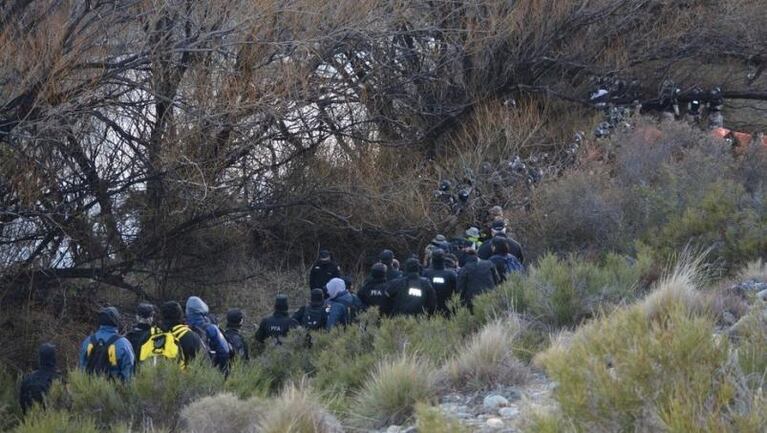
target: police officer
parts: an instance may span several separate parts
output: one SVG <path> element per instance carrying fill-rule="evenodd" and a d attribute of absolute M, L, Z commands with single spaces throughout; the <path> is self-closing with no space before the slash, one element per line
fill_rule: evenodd
<path fill-rule="evenodd" d="M 389 314 L 391 309 L 390 300 L 386 295 L 387 280 L 386 276 L 387 272 L 387 267 L 382 263 L 377 263 L 372 266 L 369 279 L 367 279 L 358 293 L 359 298 L 366 307 L 378 307 L 381 315 L 385 316 Z"/>
<path fill-rule="evenodd" d="M 447 303 L 454 294 L 457 293 L 457 275 L 455 271 L 445 268 L 445 252 L 441 249 L 435 249 L 432 253 L 431 267 L 424 271 L 423 276 L 429 280 L 435 292 L 436 298 L 436 309 L 444 314 L 449 314 Z"/>
<path fill-rule="evenodd" d="M 516 241 L 508 236 L 505 222 L 501 220 L 496 220 L 491 227 L 492 238 L 486 241 L 482 244 L 477 252 L 478 257 L 483 260 L 488 260 L 493 255 L 492 244 L 493 238 L 499 237 L 504 239 L 508 246 L 508 252 L 516 257 L 521 264 L 524 264 L 524 257 L 521 245 Z"/>
<path fill-rule="evenodd" d="M 227 313 L 227 329 L 223 332 L 226 339 L 232 347 L 232 352 L 233 358 L 238 358 L 245 361 L 249 360 L 249 349 L 247 343 L 240 332 L 244 319 L 244 315 L 240 309 L 235 308 L 229 310 Z"/>
<path fill-rule="evenodd" d="M 417 258 L 409 258 L 405 264 L 405 276 L 391 282 L 386 291 L 387 295 L 391 300 L 392 307 L 391 312 L 392 316 L 401 315 L 410 315 L 414 316 L 424 314 L 433 314 L 436 308 L 436 294 L 429 280 L 420 276 L 420 266 Z"/>
<path fill-rule="evenodd" d="M 33 404 L 44 404 L 44 397 L 48 392 L 54 380 L 61 377 L 57 369 L 55 346 L 51 343 L 42 344 L 39 350 L 39 362 L 38 369 L 23 378 L 20 388 L 19 400 L 23 414 L 26 414 L 27 410 L 31 408 Z"/>
<path fill-rule="evenodd" d="M 286 336 L 290 330 L 299 326 L 298 322 L 289 316 L 288 311 L 289 309 L 287 296 L 283 294 L 278 294 L 275 299 L 275 306 L 273 315 L 265 318 L 261 321 L 255 336 L 256 341 L 260 343 L 265 343 L 267 339 L 272 339 L 276 345 L 281 345 L 280 338 Z"/>
<path fill-rule="evenodd" d="M 340 268 L 333 260 L 331 253 L 327 250 L 323 249 L 319 253 L 318 259 L 314 264 L 310 272 L 309 279 L 309 290 L 318 288 L 324 290 L 327 282 L 334 278 L 341 276 Z"/>
<path fill-rule="evenodd" d="M 402 274 L 395 265 L 396 260 L 393 251 L 388 249 L 385 249 L 380 253 L 379 258 L 380 263 L 383 263 L 387 268 L 387 273 L 386 277 L 387 281 L 391 281 L 402 277 Z"/>
<path fill-rule="evenodd" d="M 311 292 L 309 305 L 302 306 L 294 313 L 293 318 L 299 325 L 308 330 L 316 330 L 325 329 L 327 322 L 328 314 L 324 305 L 324 294 L 322 289 L 313 289 Z"/>

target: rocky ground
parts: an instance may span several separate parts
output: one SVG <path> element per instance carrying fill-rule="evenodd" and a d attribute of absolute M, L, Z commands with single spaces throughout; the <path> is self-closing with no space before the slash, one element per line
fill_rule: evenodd
<path fill-rule="evenodd" d="M 439 408 L 447 415 L 459 419 L 472 433 L 515 433 L 520 431 L 520 427 L 526 413 L 554 404 L 552 397 L 552 391 L 555 385 L 542 373 L 534 373 L 530 381 L 524 386 L 499 387 L 490 391 L 467 393 L 454 392 L 443 396 L 440 400 Z M 416 426 L 391 426 L 380 433 L 417 433 Z"/>

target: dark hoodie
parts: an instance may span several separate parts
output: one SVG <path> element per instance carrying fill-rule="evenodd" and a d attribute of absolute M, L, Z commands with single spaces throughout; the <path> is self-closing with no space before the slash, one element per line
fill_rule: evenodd
<path fill-rule="evenodd" d="M 430 281 L 436 295 L 437 310 L 443 313 L 449 313 L 447 304 L 450 299 L 457 291 L 457 275 L 455 271 L 449 269 L 445 269 L 444 258 L 444 254 L 440 251 L 436 251 L 432 253 L 431 267 L 424 271 L 423 276 Z"/>
<path fill-rule="evenodd" d="M 26 376 L 24 378 L 21 383 L 19 399 L 23 413 L 26 413 L 35 403 L 44 404 L 44 397 L 48 392 L 54 380 L 60 377 L 59 373 L 56 370 L 56 359 L 55 346 L 49 343 L 41 345 L 39 352 L 39 368 Z"/>
<path fill-rule="evenodd" d="M 365 282 L 359 291 L 358 296 L 362 302 L 366 307 L 377 306 L 382 315 L 389 315 L 391 308 L 391 304 L 390 300 L 386 295 L 386 289 L 388 285 L 387 278 L 387 267 L 381 263 L 377 263 L 371 270 L 370 277 Z"/>
<path fill-rule="evenodd" d="M 198 297 L 192 296 L 187 300 L 186 307 L 186 312 L 187 322 L 193 330 L 199 334 L 207 344 L 214 365 L 226 374 L 231 356 L 231 348 L 218 326 L 213 323 L 209 317 L 209 306 Z"/>
<path fill-rule="evenodd" d="M 391 312 L 392 315 L 419 315 L 424 313 L 431 314 L 436 310 L 436 294 L 429 280 L 420 276 L 419 269 L 419 264 L 417 259 L 409 259 L 406 263 L 406 270 L 407 274 L 403 277 L 391 282 L 387 289 L 387 295 L 391 300 L 392 305 Z"/>

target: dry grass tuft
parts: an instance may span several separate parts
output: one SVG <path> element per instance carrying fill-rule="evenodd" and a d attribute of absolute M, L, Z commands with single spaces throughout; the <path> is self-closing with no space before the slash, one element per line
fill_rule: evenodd
<path fill-rule="evenodd" d="M 257 433 L 256 425 L 261 415 L 263 408 L 259 399 L 241 400 L 234 395 L 229 393 L 225 393 L 213 396 L 205 397 L 185 407 L 180 414 L 185 433 Z"/>
<path fill-rule="evenodd" d="M 518 319 L 508 319 L 501 321 L 497 321 L 487 325 L 469 341 L 459 355 L 448 363 L 444 369 L 448 383 L 454 388 L 485 389 L 502 384 L 507 385 L 525 383 L 529 378 L 529 368 L 516 358 L 513 353 L 515 339 L 523 327 Z"/>
<path fill-rule="evenodd" d="M 277 399 L 270 403 L 262 419 L 258 424 L 258 433 L 343 433 L 344 430 L 340 423 L 319 401 L 306 382 L 302 381 L 297 384 L 291 384 L 285 387 Z"/>
<path fill-rule="evenodd" d="M 767 264 L 761 258 L 754 261 L 748 263 L 738 274 L 739 280 L 744 281 L 752 281 L 767 282 Z"/>
<path fill-rule="evenodd" d="M 708 303 L 705 296 L 698 289 L 706 278 L 702 270 L 704 254 L 694 256 L 688 253 L 683 253 L 673 271 L 660 279 L 653 290 L 638 306 L 646 317 L 651 321 L 660 320 L 667 316 L 671 310 L 678 306 L 690 313 L 702 313 L 708 309 Z"/>

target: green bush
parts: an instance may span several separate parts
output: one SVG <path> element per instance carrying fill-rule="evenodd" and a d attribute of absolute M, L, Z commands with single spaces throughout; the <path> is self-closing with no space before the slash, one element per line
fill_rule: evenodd
<path fill-rule="evenodd" d="M 562 425 L 572 424 L 577 431 L 737 432 L 760 432 L 767 423 L 767 416 L 764 411 L 765 401 L 761 393 L 743 386 L 744 378 L 732 361 L 730 347 L 726 340 L 713 337 L 714 324 L 712 318 L 689 303 L 692 296 L 657 296 L 665 301 L 663 308 L 649 308 L 645 302 L 622 308 L 579 329 L 566 345 L 554 346 L 540 357 L 547 371 L 558 384 L 555 396 L 562 410 Z M 659 285 L 658 291 L 677 292 L 681 279 L 672 276 Z M 554 421 L 550 419 L 535 431 L 551 431 L 543 428 Z M 677 269 L 689 269 L 683 265 Z"/>
<path fill-rule="evenodd" d="M 247 399 L 255 396 L 264 398 L 269 396 L 271 389 L 273 389 L 272 378 L 263 370 L 259 364 L 248 362 L 236 362 L 232 367 L 225 383 L 224 388 L 227 392 L 230 392 L 242 399 Z"/>
<path fill-rule="evenodd" d="M 307 345 L 305 333 L 300 331 L 293 331 L 283 338 L 280 345 L 267 344 L 258 356 L 252 360 L 251 365 L 260 370 L 257 374 L 264 378 L 268 378 L 270 393 L 276 393 L 289 382 L 301 379 L 305 375 L 311 373 L 314 368 L 310 349 Z M 264 384 L 258 384 L 259 388 Z"/>
<path fill-rule="evenodd" d="M 43 410 L 31 412 L 24 420 L 21 424 L 14 429 L 12 433 L 100 433 L 94 420 L 88 417 L 75 415 L 64 411 L 52 410 L 43 411 Z"/>
<path fill-rule="evenodd" d="M 17 376 L 4 366 L 0 366 L 0 431 L 6 431 L 18 423 L 21 417 L 21 409 L 18 400 L 18 380 Z"/>
<path fill-rule="evenodd" d="M 372 325 L 364 322 L 342 329 L 338 328 L 329 333 L 317 334 L 315 338 L 315 344 L 312 349 L 314 354 L 314 365 L 316 374 L 313 382 L 316 389 L 321 392 L 336 397 L 347 397 L 359 389 L 370 374 L 378 359 L 374 352 L 374 344 L 376 328 Z"/>
<path fill-rule="evenodd" d="M 131 408 L 126 399 L 124 385 L 101 376 L 88 375 L 81 370 L 77 369 L 69 372 L 66 381 L 56 381 L 53 385 L 48 396 L 48 402 L 51 409 L 65 411 L 74 416 L 85 416 L 92 417 L 98 427 L 103 428 L 120 423 L 132 416 Z"/>
<path fill-rule="evenodd" d="M 381 362 L 360 392 L 354 402 L 350 416 L 353 422 L 362 428 L 381 428 L 392 424 L 401 425 L 410 419 L 413 414 L 416 404 L 420 402 L 429 403 L 436 395 L 434 367 L 427 361 L 412 356 L 404 355 L 389 361 Z"/>

